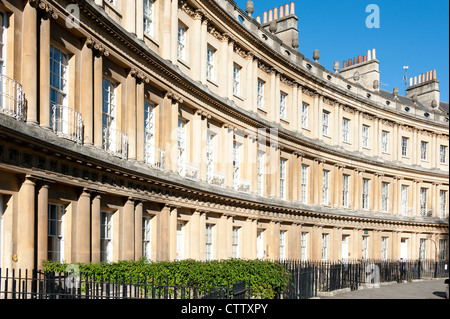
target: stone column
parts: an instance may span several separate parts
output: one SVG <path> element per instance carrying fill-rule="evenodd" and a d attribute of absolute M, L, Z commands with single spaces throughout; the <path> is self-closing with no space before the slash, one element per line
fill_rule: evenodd
<path fill-rule="evenodd" d="M 174 260 L 178 257 L 176 256 L 177 250 L 177 226 L 178 218 L 177 220 L 178 211 L 178 207 L 171 206 L 169 209 L 170 209 L 170 218 L 169 222 L 170 224 L 169 235 L 168 239 L 163 239 L 169 241 L 169 260 Z"/>
<path fill-rule="evenodd" d="M 134 200 L 129 197 L 123 208 L 120 212 L 122 214 L 121 223 L 122 233 L 121 248 L 121 252 L 122 260 L 133 260 L 135 252 L 135 246 L 134 239 L 135 241 L 135 236 L 134 232 L 135 228 L 134 221 L 135 223 L 134 217 L 135 209 L 134 204 Z"/>
<path fill-rule="evenodd" d="M 22 50 L 23 58 L 22 62 L 23 68 L 26 68 L 26 72 L 23 72 L 22 81 L 23 90 L 26 92 L 27 108 L 27 122 L 31 124 L 38 124 L 38 102 L 37 98 L 38 90 L 38 57 L 37 59 L 38 50 L 37 46 L 38 32 L 37 24 L 38 20 L 38 14 L 33 5 L 36 5 L 36 1 L 27 1 L 24 8 L 22 17 L 24 38 Z"/>
<path fill-rule="evenodd" d="M 136 147 L 137 135 L 137 119 L 143 121 L 143 117 L 138 119 L 137 114 L 136 95 L 137 79 L 138 73 L 136 70 L 132 70 L 128 75 L 126 79 L 126 92 L 127 106 L 125 110 L 125 121 L 126 133 L 128 137 L 128 160 L 137 160 L 137 151 Z"/>
<path fill-rule="evenodd" d="M 93 88 L 94 86 L 93 93 L 94 106 L 93 117 L 93 138 L 95 147 L 103 148 L 103 122 L 102 115 L 103 93 L 103 56 L 96 56 L 94 59 Z"/>
<path fill-rule="evenodd" d="M 144 1 L 142 0 L 136 0 L 136 15 L 134 21 L 135 19 L 136 37 L 137 35 L 138 39 L 143 40 L 144 38 L 144 30 L 143 17 L 144 9 L 143 11 L 144 5 Z"/>
<path fill-rule="evenodd" d="M 178 63 L 177 43 L 178 41 L 178 6 L 179 0 L 171 0 L 170 4 L 166 5 L 168 6 L 170 5 L 170 20 L 168 20 L 170 33 L 168 38 L 170 42 L 170 52 L 172 61 L 176 66 Z M 166 15 L 165 14 L 164 19 L 166 19 Z M 166 6 L 165 2 L 164 7 Z"/>
<path fill-rule="evenodd" d="M 93 123 L 94 118 L 93 99 L 94 92 L 93 91 L 93 53 L 91 49 L 87 46 L 87 42 L 82 48 L 81 54 L 80 81 L 81 87 L 79 91 L 80 97 L 80 108 L 83 120 L 84 126 L 84 145 L 94 145 L 93 134 Z"/>
<path fill-rule="evenodd" d="M 100 240 L 101 217 L 101 195 L 97 194 L 93 196 L 91 206 L 91 261 L 94 263 L 100 263 L 100 244 L 101 238 Z"/>
<path fill-rule="evenodd" d="M 50 128 L 50 117 L 51 113 L 50 96 L 50 20 L 48 19 L 40 19 L 39 47 L 40 45 L 39 54 L 39 115 L 39 121 L 41 126 L 45 128 Z M 31 40 L 28 37 L 25 42 Z M 30 66 L 24 64 L 27 69 Z"/>
<path fill-rule="evenodd" d="M 187 48 L 190 50 L 191 72 L 191 76 L 194 81 L 201 81 L 201 74 L 202 64 L 201 66 L 202 57 L 205 53 L 202 49 L 203 43 L 201 42 L 202 38 L 202 19 L 203 15 L 200 10 L 196 10 L 193 19 L 193 24 L 190 29 L 190 33 L 191 40 L 190 42 L 191 46 Z"/>
<path fill-rule="evenodd" d="M 162 116 L 161 123 L 163 123 L 162 131 L 160 135 L 160 143 L 166 146 L 165 153 L 166 151 L 166 169 L 178 174 L 178 150 L 177 146 L 178 132 L 178 117 L 179 103 L 183 103 L 183 100 L 171 92 L 167 92 L 164 98 L 164 103 L 162 111 L 160 113 Z"/>
<path fill-rule="evenodd" d="M 144 102 L 145 92 L 145 84 L 141 84 L 136 86 L 135 90 L 136 92 L 136 158 L 138 162 L 144 162 L 144 153 L 145 149 L 144 142 L 144 106 L 145 100 Z M 163 106 L 159 106 L 160 109 Z"/>
<path fill-rule="evenodd" d="M 76 223 L 76 262 L 87 263 L 90 261 L 90 237 L 91 227 L 90 223 L 91 207 L 91 196 L 89 190 L 84 189 L 78 200 L 77 206 Z"/>
<path fill-rule="evenodd" d="M 163 59 L 167 60 L 171 60 L 173 64 L 177 65 L 177 60 L 176 45 L 174 50 L 172 50 L 172 43 L 176 44 L 177 38 L 173 39 L 173 33 L 170 28 L 174 28 L 178 29 L 178 20 L 172 19 L 171 15 L 172 11 L 171 4 L 173 3 L 169 1 L 164 1 L 159 3 L 162 6 L 160 20 L 160 54 Z M 171 25 L 175 22 L 175 26 Z M 172 2 L 178 2 L 177 0 Z"/>
<path fill-rule="evenodd" d="M 37 269 L 41 269 L 41 262 L 48 259 L 48 196 L 49 188 L 48 184 L 41 184 L 38 193 L 38 201 L 37 205 L 38 209 L 37 218 Z"/>
<path fill-rule="evenodd" d="M 191 217 L 190 224 L 191 222 L 190 229 L 190 255 L 189 257 L 195 260 L 200 260 L 200 235 L 199 237 L 200 229 L 200 216 L 201 212 L 199 210 L 195 210 L 192 215 Z"/>
<path fill-rule="evenodd" d="M 157 231 L 157 246 L 156 261 L 167 261 L 171 258 L 170 254 L 171 242 L 173 241 L 170 230 L 170 218 L 172 207 L 165 205 L 161 210 L 158 215 L 156 231 Z M 175 236 L 176 234 L 176 227 L 175 229 Z"/>
<path fill-rule="evenodd" d="M 28 269 L 35 269 L 35 194 L 35 179 L 32 177 L 27 175 L 24 182 L 22 184 L 18 193 L 18 201 L 20 204 L 20 214 L 18 214 L 18 233 L 18 239 L 17 250 L 18 260 L 17 264 L 19 268 L 23 270 Z"/>
<path fill-rule="evenodd" d="M 142 237 L 143 223 L 142 225 L 143 213 L 143 203 L 140 201 L 136 203 L 134 213 L 134 260 L 139 260 L 142 256 L 142 252 L 143 246 Z"/>

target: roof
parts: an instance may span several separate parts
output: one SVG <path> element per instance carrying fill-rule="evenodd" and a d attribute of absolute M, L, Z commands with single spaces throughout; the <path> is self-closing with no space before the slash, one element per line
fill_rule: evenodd
<path fill-rule="evenodd" d="M 439 105 L 439 109 L 447 114 L 449 114 L 449 102 L 440 102 Z"/>

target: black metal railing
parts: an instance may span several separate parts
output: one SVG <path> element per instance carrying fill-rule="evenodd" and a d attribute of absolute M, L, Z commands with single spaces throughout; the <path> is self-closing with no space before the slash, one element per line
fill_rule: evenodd
<path fill-rule="evenodd" d="M 113 278 L 109 276 L 94 277 L 83 275 L 75 277 L 68 273 L 44 272 L 40 271 L 4 270 L 0 269 L 0 299 L 245 299 L 249 299 L 251 294 L 250 281 L 243 281 L 231 284 L 222 281 L 216 282 L 212 281 L 200 283 L 189 280 L 150 277 L 134 278 L 126 275 Z"/>
<path fill-rule="evenodd" d="M 416 279 L 445 278 L 449 277 L 448 261 L 419 260 L 403 261 L 379 260 L 365 260 L 327 261 L 306 261 L 284 260 L 279 263 L 284 266 L 291 274 L 287 289 L 278 297 L 288 299 L 305 299 L 317 296 L 317 292 L 329 292 L 341 289 L 348 288 L 352 290 L 356 290 L 363 284 L 374 285 L 387 282 L 399 282 L 410 281 Z"/>

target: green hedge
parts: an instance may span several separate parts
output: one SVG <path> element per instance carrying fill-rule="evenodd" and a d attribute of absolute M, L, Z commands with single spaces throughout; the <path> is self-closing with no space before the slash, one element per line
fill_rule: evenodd
<path fill-rule="evenodd" d="M 149 262 L 145 259 L 141 259 L 137 261 L 120 261 L 112 263 L 88 264 L 75 263 L 79 268 L 82 277 L 86 276 L 99 279 L 103 276 L 103 280 L 122 280 L 124 277 L 136 283 L 138 279 L 142 282 L 146 276 L 147 279 L 153 278 L 157 283 L 161 278 L 164 282 L 168 281 L 169 285 L 174 283 L 186 285 L 190 282 L 191 286 L 210 284 L 214 281 L 215 286 L 219 285 L 222 279 L 222 287 L 243 280 L 248 281 L 250 278 L 252 295 L 254 297 L 266 299 L 271 299 L 286 289 L 290 274 L 283 266 L 276 262 L 256 260 L 251 260 L 233 259 L 218 261 L 200 261 L 188 260 L 169 262 Z M 68 264 L 64 263 L 45 261 L 43 264 L 46 271 L 62 272 L 66 271 Z"/>

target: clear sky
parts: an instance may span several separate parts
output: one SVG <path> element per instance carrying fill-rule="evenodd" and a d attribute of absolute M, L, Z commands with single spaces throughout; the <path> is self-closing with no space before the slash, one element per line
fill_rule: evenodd
<path fill-rule="evenodd" d="M 339 61 L 342 68 L 342 62 L 360 54 L 365 55 L 368 49 L 376 48 L 377 58 L 380 62 L 380 88 L 391 92 L 394 87 L 398 87 L 401 94 L 405 95 L 405 86 L 403 78 L 405 74 L 404 66 L 408 63 L 408 78 L 436 69 L 437 78 L 440 82 L 441 101 L 449 102 L 449 0 L 300 0 L 295 0 L 295 9 L 298 20 L 299 38 L 300 44 L 299 49 L 301 53 L 311 60 L 315 48 L 320 51 L 320 62 L 327 70 L 333 70 L 333 64 L 335 60 Z M 289 3 L 291 0 L 253 0 L 255 10 L 253 17 L 262 16 L 264 11 Z M 366 12 L 366 7 L 371 4 L 376 4 L 379 9 L 379 28 L 368 28 L 365 21 L 374 11 Z M 235 0 L 238 6 L 245 11 L 246 0 Z"/>

